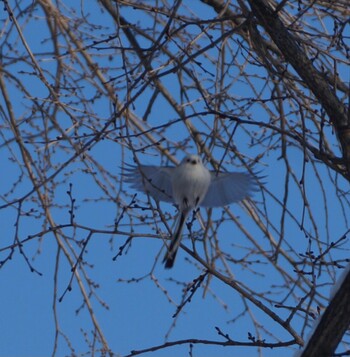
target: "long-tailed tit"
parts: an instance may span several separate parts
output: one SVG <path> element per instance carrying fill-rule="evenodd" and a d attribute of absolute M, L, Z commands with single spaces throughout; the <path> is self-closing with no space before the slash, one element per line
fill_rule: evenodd
<path fill-rule="evenodd" d="M 162 201 L 175 203 L 179 210 L 176 228 L 166 254 L 164 258 L 165 268 L 173 268 L 176 255 L 180 243 L 184 225 L 190 212 L 199 206 L 208 207 L 215 207 L 228 205 L 232 203 L 237 202 L 249 196 L 258 189 L 258 183 L 256 178 L 248 172 L 243 173 L 235 172 L 220 172 L 222 173 L 211 172 L 204 166 L 200 157 L 196 155 L 187 155 L 177 167 L 148 166 L 144 165 L 127 167 L 124 175 L 127 182 L 131 183 L 132 188 L 148 193 L 157 201 Z"/>

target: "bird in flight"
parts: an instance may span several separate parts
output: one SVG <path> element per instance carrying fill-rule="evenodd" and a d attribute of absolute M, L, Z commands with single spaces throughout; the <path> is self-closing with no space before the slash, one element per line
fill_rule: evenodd
<path fill-rule="evenodd" d="M 189 214 L 199 206 L 210 208 L 224 206 L 240 201 L 258 191 L 258 184 L 257 177 L 248 172 L 211 172 L 204 166 L 200 157 L 196 155 L 189 155 L 185 157 L 177 167 L 145 165 L 134 166 L 130 165 L 125 169 L 124 176 L 127 182 L 130 183 L 132 188 L 146 193 L 153 197 L 157 202 L 162 201 L 172 203 L 176 205 L 179 211 L 176 228 L 164 258 L 165 268 L 169 269 L 173 267 L 176 256 L 181 240 L 183 229 Z"/>

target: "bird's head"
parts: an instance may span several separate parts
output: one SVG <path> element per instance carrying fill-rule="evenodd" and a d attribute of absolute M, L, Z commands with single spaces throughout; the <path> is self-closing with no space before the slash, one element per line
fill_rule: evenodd
<path fill-rule="evenodd" d="M 192 165 L 194 166 L 202 163 L 202 162 L 201 158 L 197 155 L 187 155 L 187 156 L 183 158 L 180 164 L 181 165 Z"/>

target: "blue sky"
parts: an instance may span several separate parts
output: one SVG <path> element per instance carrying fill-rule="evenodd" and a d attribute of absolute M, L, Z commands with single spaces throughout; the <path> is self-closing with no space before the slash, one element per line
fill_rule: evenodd
<path fill-rule="evenodd" d="M 226 285 L 213 277 L 206 291 L 200 288 L 176 319 L 171 318 L 181 300 L 184 287 L 201 274 L 185 251 L 179 251 L 175 268 L 169 272 L 162 267 L 163 241 L 144 236 L 155 234 L 154 225 L 141 224 L 138 216 L 146 214 L 149 223 L 153 221 L 150 212 L 135 208 L 120 221 L 119 230 L 130 232 L 129 220 L 134 218 L 134 230 L 140 234 L 115 262 L 113 258 L 128 236 L 113 234 L 114 223 L 122 211 L 121 202 L 128 203 L 134 192 L 124 185 L 127 193 L 116 203 L 122 160 L 133 162 L 127 143 L 120 138 L 127 132 L 121 127 L 121 134 L 112 131 L 106 139 L 97 143 L 87 152 L 91 160 L 79 158 L 63 169 L 47 187 L 56 206 L 51 207 L 52 216 L 57 225 L 69 224 L 70 196 L 66 193 L 72 183 L 72 196 L 75 200 L 75 223 L 95 230 L 84 253 L 86 276 L 97 284 L 91 299 L 98 321 L 113 352 L 124 356 L 132 350 L 143 349 L 164 343 L 166 336 L 168 341 L 191 338 L 222 340 L 215 329 L 216 325 L 234 340 L 248 342 L 248 333 L 256 334 L 250 315 L 266 330 L 261 336 L 272 343 L 271 332 L 283 341 L 291 339 L 273 320 Z M 58 302 L 68 285 L 72 275 L 71 266 L 58 248 L 54 235 L 48 232 L 42 238 L 29 240 L 23 246 L 24 255 L 16 248 L 11 259 L 0 270 L 1 293 L 0 356 L 48 356 L 54 350 L 55 318 L 53 306 L 56 306 L 58 327 L 63 333 L 58 340 L 57 355 L 63 356 L 71 353 L 64 336 L 68 337 L 77 355 L 90 354 L 87 340 L 91 341 L 93 334 L 90 315 L 82 304 L 82 297 L 77 282 L 73 279 L 72 290 L 64 295 L 62 302 Z M 303 202 L 296 182 L 289 185 L 288 209 L 297 219 L 287 218 L 283 249 L 303 253 L 310 247 L 305 232 L 326 242 L 338 240 L 347 229 L 346 219 L 326 169 L 317 164 L 318 179 L 311 164 L 307 164 L 305 172 L 305 190 L 315 222 L 305 214 L 304 232 L 298 227 L 302 220 Z M 257 252 L 248 254 L 253 245 L 226 213 L 218 233 L 221 249 L 232 253 L 235 259 L 245 258 L 247 264 L 230 265 L 234 276 L 248 288 L 284 300 L 286 282 L 271 264 Z M 270 150 L 254 168 L 265 176 L 265 202 L 260 191 L 253 197 L 259 210 L 267 211 L 274 226 L 270 225 L 271 233 L 276 239 L 283 211 L 271 195 L 283 200 L 285 167 L 279 151 Z M 31 97 L 19 95 L 14 82 L 8 81 L 15 114 L 23 133 L 29 136 L 36 129 L 23 120 L 31 117 L 33 96 L 45 105 L 47 90 L 23 63 L 10 65 L 6 56 L 9 70 L 23 82 Z M 3 145 L 0 161 L 3 172 L 1 180 L 0 205 L 19 198 L 31 190 L 32 183 L 20 174 L 26 170 L 11 159 L 21 157 L 17 144 L 12 143 L 9 150 Z M 19 17 L 25 37 L 51 83 L 54 77 L 56 62 L 52 57 L 50 43 L 44 41 L 47 29 L 40 18 L 43 14 L 39 9 L 34 12 L 39 20 Z M 78 96 L 61 99 L 83 124 L 78 131 L 79 135 L 94 133 L 94 119 L 98 116 L 101 127 L 112 116 L 112 105 L 105 95 L 84 107 Z M 47 168 L 47 177 L 74 154 L 66 142 L 53 143 L 50 152 L 52 161 L 46 163 L 41 152 L 46 149 L 45 144 L 35 141 L 26 147 L 36 159 L 37 168 Z M 29 215 L 21 215 L 18 234 L 20 241 L 47 229 L 40 211 L 30 212 L 38 207 L 34 195 L 21 206 Z M 14 240 L 18 205 L 0 209 L 2 232 L 0 243 L 0 259 L 5 259 L 11 251 L 7 248 Z M 155 138 L 166 136 L 167 140 L 163 145 L 173 151 L 179 141 L 189 139 L 185 150 L 179 151 L 177 159 L 181 160 L 185 152 L 197 152 L 182 121 L 165 129 L 164 134 L 154 133 Z M 194 345 L 194 356 L 253 356 L 258 350 L 244 347 L 222 347 L 203 345 Z M 271 244 L 241 205 L 236 204 L 231 207 L 233 213 L 267 252 L 271 251 Z M 266 148 L 256 146 L 252 148 L 247 130 L 256 130 L 259 137 L 261 130 L 247 126 L 238 128 L 233 142 L 245 156 L 247 163 Z M 160 97 L 144 126 L 150 128 L 177 120 L 178 116 Z M 254 96 L 247 82 L 229 86 L 232 111 L 234 116 L 249 106 L 245 99 Z M 104 26 L 93 35 L 98 39 L 115 32 L 115 26 L 89 2 L 83 9 L 91 22 Z M 75 242 L 88 238 L 87 228 L 61 228 L 68 248 L 79 254 L 82 248 Z M 211 129 L 216 122 L 212 116 L 198 116 L 189 121 L 201 131 L 209 147 Z M 295 177 L 300 180 L 303 172 L 303 153 L 300 147 L 289 147 L 288 153 Z M 99 53 L 109 53 L 91 49 L 101 67 L 110 68 L 106 78 L 121 74 L 119 57 L 111 64 Z M 152 148 L 138 155 L 141 162 L 148 164 L 163 164 L 167 161 L 159 156 L 159 152 Z M 133 113 L 142 118 L 152 93 L 151 89 L 133 102 Z M 249 107 L 246 112 L 256 121 L 269 122 L 269 112 L 258 105 Z M 151 353 L 156 356 L 189 354 L 189 345 L 184 345 Z M 175 74 L 161 79 L 175 98 L 180 96 Z M 195 101 L 198 93 L 189 89 L 188 95 L 194 102 L 188 106 L 188 113 L 205 110 L 204 101 Z M 226 170 L 245 170 L 232 154 L 224 163 Z M 123 14 L 130 22 L 147 21 L 137 11 L 127 10 Z M 204 17 L 215 17 L 208 7 L 196 5 L 192 10 Z M 72 125 L 67 113 L 59 112 L 57 119 L 62 128 Z M 12 138 L 5 116 L 1 115 L 3 140 Z M 89 81 L 76 81 L 84 84 L 80 93 L 93 96 L 97 90 L 88 86 Z M 322 294 L 328 295 L 332 273 L 317 278 L 326 284 Z M 217 142 L 210 148 L 219 161 L 225 150 Z M 14 30 L 10 35 L 20 54 L 25 52 Z M 280 255 L 279 264 L 292 276 L 293 268 Z M 169 204 L 161 204 L 162 210 L 174 217 L 177 210 Z M 263 355 L 280 356 L 280 349 L 264 350 Z M 136 137 L 129 140 L 135 147 L 145 145 L 141 138 Z M 296 121 L 294 108 L 286 107 L 288 119 Z M 299 333 L 303 320 L 296 316 L 293 326 Z M 260 69 L 252 65 L 251 72 L 256 71 L 256 81 L 262 83 Z M 342 259 L 348 255 L 348 250 L 338 251 L 333 259 Z M 286 309 L 273 309 L 282 319 L 288 316 Z M 51 121 L 36 116 L 35 125 L 40 126 Z M 213 85 L 209 76 L 202 81 L 205 87 L 210 89 Z M 283 356 L 291 356 L 296 349 L 283 349 Z M 124 82 L 115 85 L 122 98 Z M 214 218 L 222 216 L 222 208 L 213 211 Z M 56 130 L 51 130 L 49 139 L 55 140 Z M 147 197 L 139 193 L 138 197 L 146 204 Z M 324 211 L 324 194 L 328 204 L 328 211 Z M 15 183 L 14 190 L 9 196 L 4 196 Z M 239 316 L 245 306 L 248 316 Z M 348 187 L 339 177 L 340 187 Z M 295 295 L 301 297 L 302 292 L 296 288 Z M 331 145 L 336 145 L 336 139 L 330 137 Z M 203 255 L 201 243 L 195 245 Z M 199 66 L 192 67 L 203 76 Z M 7 19 L 7 13 L 2 13 L 1 20 Z M 185 239 L 184 244 L 191 248 L 189 240 Z M 317 250 L 317 244 L 312 240 L 313 249 Z M 293 298 L 286 297 L 286 306 Z M 197 231 L 200 224 L 196 221 L 194 226 Z M 41 274 L 31 272 L 31 266 Z M 6 48 L 6 54 L 14 54 Z M 228 140 L 230 132 L 223 136 Z M 323 193 L 320 181 L 326 189 Z M 1 96 L 0 105 L 5 106 Z M 80 141 L 86 144 L 89 138 Z M 234 123 L 228 128 L 234 130 Z"/>

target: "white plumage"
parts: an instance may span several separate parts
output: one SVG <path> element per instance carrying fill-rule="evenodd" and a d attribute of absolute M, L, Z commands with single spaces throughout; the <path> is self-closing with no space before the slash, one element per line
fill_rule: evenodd
<path fill-rule="evenodd" d="M 211 172 L 204 166 L 200 157 L 196 155 L 188 155 L 181 162 L 179 166 L 175 167 L 145 166 L 147 165 L 133 166 L 129 166 L 124 174 L 126 181 L 130 183 L 132 188 L 148 193 L 157 201 L 163 201 L 176 204 L 179 210 L 179 215 L 177 225 L 170 245 L 164 259 L 166 269 L 173 266 L 177 251 L 180 244 L 183 228 L 187 218 L 188 214 L 198 206 L 209 207 L 216 207 L 225 206 L 243 199 L 251 195 L 253 192 L 258 190 L 258 182 L 256 177 L 248 172 L 218 172 L 220 173 Z"/>

